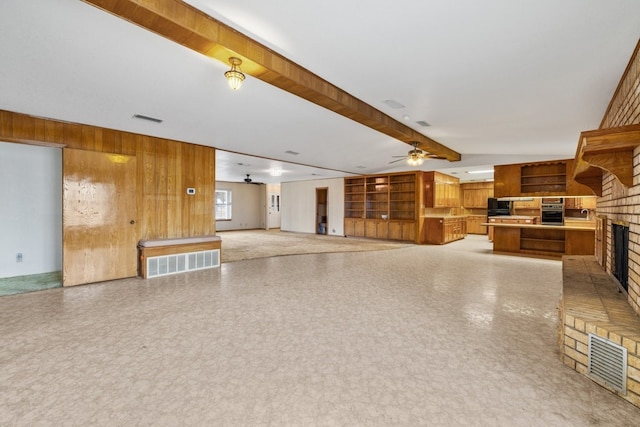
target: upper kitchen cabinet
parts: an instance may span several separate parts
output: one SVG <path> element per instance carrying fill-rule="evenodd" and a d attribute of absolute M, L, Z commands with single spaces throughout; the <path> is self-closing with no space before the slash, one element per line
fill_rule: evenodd
<path fill-rule="evenodd" d="M 494 166 L 494 197 L 504 197 L 527 196 L 535 197 L 554 196 L 580 196 L 593 195 L 592 191 L 587 187 L 572 180 L 573 172 L 573 159 L 510 165 Z"/>
<path fill-rule="evenodd" d="M 425 208 L 439 208 L 460 207 L 460 186 L 458 178 L 434 171 L 423 172 L 423 178 L 424 204 Z"/>
<path fill-rule="evenodd" d="M 479 182 L 475 183 L 464 183 L 460 185 L 463 202 L 462 206 L 467 209 L 472 209 L 476 208 L 483 209 L 487 209 L 487 203 L 488 199 L 493 197 L 494 190 L 492 182 Z"/>

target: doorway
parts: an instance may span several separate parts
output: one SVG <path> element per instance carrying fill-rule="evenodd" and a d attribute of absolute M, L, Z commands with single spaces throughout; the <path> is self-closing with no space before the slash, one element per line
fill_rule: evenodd
<path fill-rule="evenodd" d="M 316 225 L 316 234 L 320 234 L 324 235 L 328 234 L 328 213 L 327 205 L 328 197 L 328 188 L 316 188 L 316 217 L 315 221 Z"/>

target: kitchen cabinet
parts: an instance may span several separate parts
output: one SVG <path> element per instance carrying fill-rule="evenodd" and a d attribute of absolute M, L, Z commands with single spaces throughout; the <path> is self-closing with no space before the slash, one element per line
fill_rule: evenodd
<path fill-rule="evenodd" d="M 511 224 L 501 223 L 493 226 L 493 248 L 494 252 L 533 256 L 559 258 L 565 255 L 593 255 L 595 250 L 595 228 L 587 226 L 548 226 L 532 224 Z"/>
<path fill-rule="evenodd" d="M 484 183 L 464 183 L 460 185 L 460 187 L 462 194 L 462 206 L 467 209 L 471 209 L 475 208 L 484 209 L 488 209 L 487 202 L 488 198 L 493 197 L 493 183 L 489 182 Z"/>
<path fill-rule="evenodd" d="M 513 203 L 513 207 L 515 210 L 520 209 L 540 209 L 541 207 L 541 198 L 527 198 L 525 199 L 519 200 L 515 200 L 511 203 Z"/>
<path fill-rule="evenodd" d="M 526 224 L 530 225 L 538 223 L 538 217 L 526 216 L 506 216 L 502 217 L 488 217 L 488 224 Z M 490 241 L 494 241 L 494 227 L 489 225 L 488 230 L 488 236 Z"/>
<path fill-rule="evenodd" d="M 487 221 L 487 217 L 483 215 L 470 215 L 466 217 L 466 228 L 468 234 L 475 234 L 486 235 L 488 231 L 486 225 L 481 225 Z"/>
<path fill-rule="evenodd" d="M 536 197 L 559 196 L 585 196 L 594 194 L 591 189 L 573 180 L 574 159 L 569 159 L 564 160 L 508 165 L 502 165 L 494 166 L 494 197 L 510 197 L 529 196 Z"/>
<path fill-rule="evenodd" d="M 597 199 L 594 195 L 593 197 L 584 197 L 566 198 L 564 202 L 565 204 L 565 209 L 576 209 L 583 210 L 581 209 L 595 210 L 596 208 Z"/>
<path fill-rule="evenodd" d="M 466 235 L 466 217 L 425 217 L 422 232 L 421 243 L 434 244 L 445 244 L 456 240 L 463 239 Z"/>
<path fill-rule="evenodd" d="M 520 173 L 521 165 L 504 165 L 494 166 L 494 198 L 519 196 L 521 194 L 520 183 Z"/>
<path fill-rule="evenodd" d="M 448 175 L 433 171 L 428 172 L 423 172 L 423 192 L 424 206 L 427 208 L 436 208 L 461 207 L 460 188 L 459 179 Z"/>

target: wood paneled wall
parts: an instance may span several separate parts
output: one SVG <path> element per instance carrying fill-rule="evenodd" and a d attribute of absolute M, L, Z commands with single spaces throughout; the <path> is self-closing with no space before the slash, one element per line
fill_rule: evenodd
<path fill-rule="evenodd" d="M 137 189 L 139 239 L 153 239 L 197 236 L 215 234 L 214 200 L 215 190 L 215 148 L 87 125 L 59 121 L 0 110 L 0 140 L 15 142 L 58 146 L 86 150 L 137 156 Z M 187 195 L 186 190 L 189 186 L 196 189 L 196 195 Z"/>

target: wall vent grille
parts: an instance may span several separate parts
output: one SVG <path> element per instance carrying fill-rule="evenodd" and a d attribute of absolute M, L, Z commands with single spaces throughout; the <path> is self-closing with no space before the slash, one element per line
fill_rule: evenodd
<path fill-rule="evenodd" d="M 170 275 L 190 271 L 212 268 L 220 266 L 220 249 L 211 250 L 151 257 L 146 258 L 147 266 L 146 270 L 148 278 Z"/>
<path fill-rule="evenodd" d="M 593 334 L 589 334 L 588 365 L 588 372 L 591 377 L 601 381 L 606 385 L 622 393 L 626 393 L 626 384 L 627 374 L 626 370 L 627 364 L 627 349 L 617 344 Z"/>

